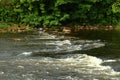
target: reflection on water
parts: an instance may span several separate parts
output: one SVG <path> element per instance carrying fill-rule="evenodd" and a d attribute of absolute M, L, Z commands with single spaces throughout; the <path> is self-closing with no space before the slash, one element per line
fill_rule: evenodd
<path fill-rule="evenodd" d="M 120 52 L 119 48 L 120 48 L 119 44 L 120 40 L 118 34 L 120 34 L 119 32 L 98 32 L 92 33 L 94 32 L 81 32 L 81 34 L 79 34 L 78 38 L 70 39 L 65 38 L 66 36 L 46 34 L 29 33 L 17 34 L 6 34 L 0 35 L 0 80 L 119 80 L 120 78 L 120 64 L 119 66 L 120 61 L 119 52 Z M 109 35 L 111 33 L 112 37 L 113 38 L 109 37 Z"/>

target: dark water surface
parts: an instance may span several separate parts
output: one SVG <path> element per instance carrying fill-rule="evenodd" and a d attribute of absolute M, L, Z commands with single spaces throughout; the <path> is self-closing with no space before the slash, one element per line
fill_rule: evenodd
<path fill-rule="evenodd" d="M 82 31 L 73 35 L 77 37 L 74 39 L 65 39 L 63 38 L 67 36 L 61 35 L 41 34 L 37 32 L 29 32 L 18 34 L 0 34 L 0 80 L 120 80 L 120 32 L 118 31 L 88 31 Z"/>

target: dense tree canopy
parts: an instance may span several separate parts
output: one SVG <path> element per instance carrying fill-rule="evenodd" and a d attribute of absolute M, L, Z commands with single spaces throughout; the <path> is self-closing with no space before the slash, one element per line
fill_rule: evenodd
<path fill-rule="evenodd" d="M 33 26 L 46 26 L 46 27 L 64 25 L 68 24 L 77 25 L 96 25 L 100 26 L 107 25 L 119 25 L 120 23 L 120 0 L 0 0 L 0 21 L 3 22 L 9 22 L 16 23 L 25 24 Z"/>

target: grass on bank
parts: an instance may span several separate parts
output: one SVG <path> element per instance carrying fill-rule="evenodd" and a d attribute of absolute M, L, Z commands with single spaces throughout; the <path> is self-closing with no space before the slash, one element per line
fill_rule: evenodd
<path fill-rule="evenodd" d="M 14 23 L 9 24 L 5 23 L 0 23 L 0 32 L 6 33 L 5 32 L 15 33 L 28 31 L 32 31 L 34 29 L 30 27 L 30 26 L 22 24 L 12 24 Z"/>
<path fill-rule="evenodd" d="M 14 23 L 10 23 L 8 24 L 8 23 L 0 23 L 0 34 L 2 32 L 6 33 L 6 32 L 10 32 L 10 33 L 18 33 L 18 32 L 32 31 L 35 30 L 35 28 L 29 26 L 29 25 L 24 25 L 24 24 L 14 24 Z M 116 30 L 116 31 L 120 31 L 120 26 L 117 26 L 113 28 L 113 27 L 111 28 L 111 27 L 102 27 L 102 29 L 99 27 L 98 26 L 96 27 L 97 26 L 85 27 L 85 28 L 83 28 L 81 26 L 78 26 L 79 28 L 82 28 L 82 29 L 75 31 L 78 32 L 82 30 L 95 30 L 95 31 L 98 31 L 98 30 L 105 30 L 106 31 L 106 30 L 109 31 L 109 30 Z M 46 30 L 48 29 L 48 32 L 50 30 L 51 31 L 52 28 L 52 31 L 54 31 L 57 30 L 57 32 L 59 32 L 61 28 L 64 28 L 64 27 L 62 27 L 60 28 L 60 26 L 59 27 L 55 27 L 55 29 L 53 29 L 54 27 L 48 28 Z M 74 30 L 71 30 L 72 28 L 68 27 L 71 31 L 74 31 Z M 61 30 L 61 33 L 63 30 Z M 89 28 L 89 29 L 86 29 Z M 90 28 L 93 28 L 93 29 Z M 67 26 L 66 27 L 67 27 Z M 76 28 L 77 29 L 77 28 Z"/>
<path fill-rule="evenodd" d="M 4 23 L 0 23 L 0 28 L 9 28 L 11 26 L 9 25 Z"/>

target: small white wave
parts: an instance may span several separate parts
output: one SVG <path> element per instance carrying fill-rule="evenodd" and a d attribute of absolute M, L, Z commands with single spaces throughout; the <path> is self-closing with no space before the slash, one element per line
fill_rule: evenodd
<path fill-rule="evenodd" d="M 62 76 L 58 77 L 58 80 L 83 80 L 78 78 L 80 77 L 78 77 L 66 76 Z"/>
<path fill-rule="evenodd" d="M 70 40 L 65 40 L 64 39 L 63 44 L 67 45 L 71 45 L 71 44 Z"/>
<path fill-rule="evenodd" d="M 97 48 L 104 47 L 106 45 L 103 43 L 98 42 L 100 43 L 93 43 L 95 42 L 91 43 L 87 43 L 83 45 L 83 47 L 85 50 Z"/>
<path fill-rule="evenodd" d="M 78 50 L 82 50 L 82 45 L 72 45 L 71 47 L 70 45 L 64 45 L 64 46 L 56 46 L 56 49 L 54 51 L 56 51 L 56 52 L 72 52 L 72 51 L 78 51 Z M 53 51 L 53 50 L 52 51 Z"/>
<path fill-rule="evenodd" d="M 1 71 L 0 70 L 0 75 L 4 75 L 5 72 Z"/>
<path fill-rule="evenodd" d="M 90 65 L 93 66 L 98 66 L 103 62 L 102 59 L 96 58 L 98 57 L 89 56 L 85 54 L 81 55 L 77 55 L 64 59 L 59 59 L 64 61 L 67 62 L 74 62 L 76 64 L 77 63 L 78 65 L 78 63 L 83 65 L 90 66 Z"/>
<path fill-rule="evenodd" d="M 111 60 L 104 60 L 104 62 L 116 62 L 118 60 L 114 60 L 110 59 Z"/>
<path fill-rule="evenodd" d="M 18 67 L 17 65 L 17 68 L 22 69 L 24 69 L 24 66 L 19 65 Z"/>
<path fill-rule="evenodd" d="M 55 45 L 60 46 L 67 45 L 71 45 L 71 44 L 70 40 L 65 40 L 61 41 L 55 41 Z"/>
<path fill-rule="evenodd" d="M 105 44 L 103 43 L 93 43 L 94 46 L 95 44 L 95 48 L 97 48 L 105 46 Z"/>
<path fill-rule="evenodd" d="M 33 53 L 31 52 L 24 52 L 18 55 L 19 56 L 29 56 Z"/>
<path fill-rule="evenodd" d="M 65 40 L 61 41 L 55 41 L 47 42 L 46 45 L 53 45 L 60 46 L 67 45 L 71 45 L 71 44 L 70 40 Z"/>

